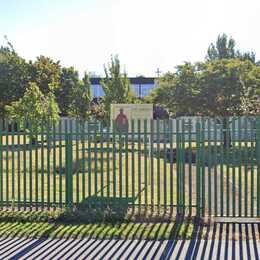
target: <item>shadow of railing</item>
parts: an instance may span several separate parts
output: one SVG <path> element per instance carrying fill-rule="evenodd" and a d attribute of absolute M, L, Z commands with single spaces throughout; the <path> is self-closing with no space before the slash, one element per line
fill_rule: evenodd
<path fill-rule="evenodd" d="M 101 258 L 108 254 L 112 258 L 122 259 L 129 258 L 151 258 L 170 259 L 171 257 L 178 258 L 193 259 L 197 258 L 202 259 L 208 259 L 215 258 L 220 259 L 239 258 L 243 255 L 250 259 L 259 259 L 260 247 L 260 223 L 206 223 L 192 219 L 187 220 L 183 219 L 179 219 L 174 222 L 154 223 L 145 222 L 133 223 L 133 222 L 117 224 L 119 228 L 124 225 L 119 233 L 114 225 L 94 224 L 89 224 L 87 229 L 84 229 L 82 225 L 70 225 L 66 226 L 66 232 L 57 224 L 52 224 L 46 232 L 41 232 L 41 237 L 35 238 L 22 238 L 23 232 L 19 231 L 10 236 L 0 238 L 0 254 L 6 258 L 17 259 L 24 256 L 27 258 L 42 257 L 49 256 L 62 258 L 79 257 L 83 256 L 92 259 Z M 32 223 L 27 225 L 27 229 L 30 229 L 37 237 L 37 227 Z M 10 226 L 0 226 L 3 235 L 6 227 L 6 234 Z M 187 235 L 190 231 L 190 227 L 192 227 L 192 232 L 189 236 Z M 46 237 L 51 234 L 52 240 Z M 11 227 L 15 230 L 16 224 Z M 164 240 L 165 236 L 169 239 Z M 62 237 L 62 240 L 56 239 Z"/>

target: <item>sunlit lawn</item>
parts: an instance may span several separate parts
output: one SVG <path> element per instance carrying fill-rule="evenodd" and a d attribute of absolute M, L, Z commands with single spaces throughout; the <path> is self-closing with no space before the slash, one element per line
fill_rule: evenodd
<path fill-rule="evenodd" d="M 176 168 L 174 164 L 171 171 L 170 166 L 164 159 L 159 157 L 153 159 L 153 171 L 151 168 L 151 159 L 148 145 L 146 148 L 146 153 L 144 153 L 144 144 L 130 143 L 120 146 L 118 142 L 104 142 L 103 146 L 100 143 L 73 141 L 72 163 L 73 177 L 73 202 L 79 202 L 89 197 L 122 198 L 128 199 L 130 203 L 141 204 L 156 204 L 171 203 L 176 204 Z M 28 139 L 26 139 L 26 147 L 23 143 L 22 136 L 20 138 L 20 145 L 16 145 L 18 140 L 16 136 L 12 139 L 9 138 L 9 143 L 6 147 L 4 139 L 2 152 L 3 160 L 1 176 L 3 201 L 16 202 L 20 201 L 22 206 L 24 201 L 41 204 L 41 202 L 50 202 L 50 206 L 65 203 L 65 196 L 66 178 L 65 173 L 66 153 L 64 141 L 56 142 L 55 148 L 50 141 L 49 147 L 46 142 L 37 146 L 30 145 Z M 170 190 L 171 183 L 173 188 Z"/>

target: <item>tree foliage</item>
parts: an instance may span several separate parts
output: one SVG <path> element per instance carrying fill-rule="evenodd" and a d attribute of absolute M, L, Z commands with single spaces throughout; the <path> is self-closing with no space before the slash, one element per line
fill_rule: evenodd
<path fill-rule="evenodd" d="M 238 115 L 259 114 L 260 68 L 255 61 L 255 55 L 251 52 L 247 52 L 243 53 L 239 50 L 235 48 L 235 41 L 224 34 L 218 36 L 216 43 L 209 46 L 207 53 L 206 61 L 194 64 L 186 63 L 177 67 L 175 72 L 166 74 L 158 80 L 158 87 L 152 93 L 150 98 L 155 103 L 165 107 L 175 116 L 184 115 L 199 115 L 219 117 Z"/>
<path fill-rule="evenodd" d="M 176 68 L 176 72 L 172 73 L 168 73 L 159 79 L 157 83 L 158 86 L 152 91 L 151 96 L 153 103 L 157 104 L 165 108 L 169 109 L 170 114 L 175 116 L 188 115 L 192 115 L 197 111 L 198 107 L 197 97 L 199 93 L 198 84 L 197 70 L 197 66 L 190 63 L 186 63 L 183 65 L 181 65 Z"/>
<path fill-rule="evenodd" d="M 66 116 L 69 113 L 74 96 L 74 92 L 80 83 L 78 72 L 72 67 L 68 68 L 62 68 L 60 79 L 60 86 L 55 91 L 55 95 L 62 115 Z"/>
<path fill-rule="evenodd" d="M 105 114 L 106 119 L 110 118 L 109 117 L 110 111 L 110 105 L 114 103 L 129 103 L 133 102 L 134 98 L 134 94 L 130 86 L 130 82 L 125 71 L 123 74 L 121 71 L 121 67 L 119 59 L 116 55 L 115 57 L 111 57 L 111 63 L 106 66 L 104 66 L 105 75 L 105 79 L 101 81 L 101 85 L 104 91 L 104 96 L 103 98 Z"/>
<path fill-rule="evenodd" d="M 239 116 L 247 114 L 256 114 L 259 109 L 258 98 L 260 87 L 260 68 L 248 60 L 244 61 L 237 59 L 224 59 L 210 62 L 203 64 L 201 68 L 201 73 L 198 74 L 199 78 L 198 82 L 199 82 L 200 93 L 199 97 L 200 107 L 199 113 L 203 115 L 226 117 L 235 115 Z"/>
<path fill-rule="evenodd" d="M 260 86 L 260 68 L 249 60 L 231 59 L 223 59 L 219 60 L 208 61 L 204 63 L 198 63 L 193 65 L 187 63 L 182 66 L 178 66 L 176 72 L 167 74 L 160 79 L 158 83 L 158 87 L 153 92 L 151 96 L 154 103 L 161 105 L 169 109 L 172 115 L 176 116 L 185 115 L 198 115 L 218 117 L 236 115 L 255 114 L 259 112 L 259 106 L 258 101 Z"/>
<path fill-rule="evenodd" d="M 22 97 L 25 91 L 28 84 L 29 78 L 29 67 L 28 63 L 17 54 L 14 50 L 9 47 L 0 47 L 0 117 L 5 117 L 5 112 L 4 107 L 12 102 L 17 100 Z"/>
<path fill-rule="evenodd" d="M 72 101 L 70 107 L 70 111 L 69 113 L 70 115 L 83 120 L 89 119 L 91 110 L 91 99 L 92 101 L 91 92 L 91 85 L 89 77 L 87 73 L 85 73 L 83 80 L 78 84 L 76 84 L 73 90 L 72 99 Z"/>
<path fill-rule="evenodd" d="M 31 64 L 31 81 L 36 83 L 39 87 L 41 91 L 43 94 L 47 94 L 50 92 L 52 92 L 60 86 L 61 68 L 61 67 L 58 60 L 58 62 L 54 62 L 51 58 L 43 56 L 39 56 L 35 62 Z"/>
<path fill-rule="evenodd" d="M 239 50 L 235 48 L 236 44 L 235 40 L 232 37 L 228 38 L 227 34 L 222 34 L 217 37 L 216 43 L 211 43 L 208 49 L 206 59 L 210 61 L 214 60 L 227 59 L 233 59 L 235 58 L 243 60 L 249 60 L 254 63 L 255 63 L 255 53 L 251 52 L 247 52 L 243 53 Z"/>
<path fill-rule="evenodd" d="M 29 83 L 29 85 L 25 92 L 24 96 L 17 101 L 11 103 L 11 105 L 7 105 L 5 108 L 9 119 L 14 120 L 20 124 L 21 128 L 25 129 L 29 126 L 33 133 L 41 131 L 41 122 L 43 122 L 43 125 L 47 125 L 47 123 L 54 124 L 59 120 L 59 109 L 54 96 L 51 92 L 46 95 L 44 95 L 40 90 L 36 83 Z"/>

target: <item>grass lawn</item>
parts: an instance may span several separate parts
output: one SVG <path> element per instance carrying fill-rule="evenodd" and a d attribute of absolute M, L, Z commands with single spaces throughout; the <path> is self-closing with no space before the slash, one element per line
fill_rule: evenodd
<path fill-rule="evenodd" d="M 128 199 L 133 204 L 170 204 L 170 202 L 176 205 L 176 189 L 170 190 L 171 182 L 174 188 L 176 187 L 176 167 L 174 164 L 171 172 L 169 163 L 159 156 L 158 151 L 158 159 L 155 154 L 153 161 L 153 168 L 151 168 L 151 162 L 148 147 L 144 153 L 145 148 L 144 144 L 130 143 L 121 147 L 117 141 L 113 146 L 113 142 L 104 142 L 102 147 L 100 143 L 88 142 L 83 143 L 74 141 L 72 148 L 73 194 L 73 202 L 80 202 L 91 197 L 116 198 L 121 198 Z M 66 179 L 65 175 L 66 153 L 64 141 L 57 141 L 55 147 L 52 143 L 48 146 L 47 144 L 35 146 L 29 144 L 28 137 L 25 142 L 22 135 L 19 142 L 16 135 L 13 140 L 9 135 L 7 146 L 5 138 L 3 141 L 2 152 L 2 171 L 0 171 L 0 185 L 3 187 L 0 190 L 0 199 L 2 194 L 3 201 L 9 201 L 9 205 L 19 202 L 22 206 L 24 201 L 35 204 L 36 201 L 40 207 L 42 202 L 49 202 L 51 206 L 54 205 L 58 206 L 65 202 L 65 195 Z M 26 146 L 22 144 L 26 142 Z"/>
<path fill-rule="evenodd" d="M 105 141 L 102 147 L 100 143 L 89 142 L 86 139 L 85 143 L 74 141 L 72 146 L 73 196 L 73 203 L 79 203 L 87 200 L 95 204 L 105 200 L 116 201 L 121 205 L 125 203 L 139 205 L 177 204 L 177 171 L 175 162 L 170 168 L 169 161 L 164 159 L 162 154 L 163 144 L 153 146 L 153 161 L 148 146 L 145 154 L 145 147 L 143 143 L 130 142 L 121 147 L 118 142 Z M 20 147 L 17 136 L 13 136 L 14 141 L 10 136 L 7 144 L 3 137 L 2 158 L 2 164 L 0 168 L 0 201 L 8 201 L 10 205 L 16 206 L 19 201 L 22 208 L 24 201 L 28 205 L 41 207 L 42 203 L 48 203 L 50 207 L 63 205 L 65 201 L 65 195 L 66 179 L 65 174 L 66 154 L 64 141 L 52 143 L 35 146 L 30 145 L 27 137 L 25 146 L 23 143 L 23 136 L 20 137 Z M 216 204 L 220 213 L 220 196 L 223 195 L 224 211 L 228 207 L 238 207 L 239 199 L 244 208 L 248 202 L 248 211 L 255 215 L 257 203 L 257 187 L 259 180 L 256 165 L 254 143 L 241 144 L 241 150 L 238 143 L 233 147 L 221 158 L 222 147 L 217 143 L 216 149 L 213 149 L 214 142 L 211 147 L 205 141 L 204 160 L 203 169 L 205 173 L 205 206 L 212 209 Z M 186 204 L 196 204 L 196 197 L 197 171 L 195 162 L 190 165 L 186 163 L 181 171 L 185 171 L 185 188 L 184 199 Z M 220 164 L 221 160 L 227 162 L 221 170 Z M 219 198 L 214 203 L 215 190 Z M 193 142 L 192 150 L 195 154 L 196 150 Z M 189 144 L 185 143 L 186 152 Z M 217 159 L 213 161 L 215 154 Z M 240 198 L 238 192 L 242 193 Z M 229 193 L 229 201 L 227 195 Z"/>
<path fill-rule="evenodd" d="M 91 223 L 87 224 L 79 223 L 73 223 L 71 224 L 60 222 L 59 217 L 53 218 L 53 216 L 48 216 L 41 213 L 5 212 L 0 212 L 0 236 L 18 236 L 34 238 L 46 237 L 55 238 L 79 238 L 90 237 L 103 239 L 103 238 L 138 239 L 155 239 L 159 240 L 164 239 L 177 239 L 175 238 L 191 239 L 193 235 L 195 225 L 193 221 L 175 222 L 174 221 L 168 222 L 129 222 L 107 223 Z"/>

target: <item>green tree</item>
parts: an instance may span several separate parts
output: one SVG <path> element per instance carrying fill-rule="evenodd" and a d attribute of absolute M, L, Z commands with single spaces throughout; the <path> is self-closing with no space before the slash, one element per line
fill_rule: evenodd
<path fill-rule="evenodd" d="M 156 104 L 168 109 L 172 116 L 195 115 L 198 110 L 198 101 L 197 97 L 199 93 L 198 82 L 198 72 L 197 65 L 193 65 L 190 63 L 186 63 L 183 65 L 177 66 L 175 73 L 168 73 L 159 79 L 157 83 L 158 86 L 152 91 L 150 98 L 154 104 Z"/>
<path fill-rule="evenodd" d="M 217 60 L 203 64 L 201 70 L 199 81 L 200 94 L 199 99 L 200 107 L 200 114 L 219 118 L 223 121 L 223 126 L 225 130 L 229 127 L 229 117 L 233 116 L 252 115 L 257 115 L 260 111 L 259 101 L 260 79 L 260 68 L 248 60 L 243 61 L 239 59 L 223 59 L 221 60 Z M 230 145 L 229 139 L 225 131 L 224 136 L 224 145 Z"/>
<path fill-rule="evenodd" d="M 29 85 L 25 92 L 24 96 L 17 101 L 11 103 L 11 105 L 7 105 L 5 108 L 9 119 L 13 120 L 19 123 L 22 129 L 26 129 L 29 128 L 33 133 L 40 132 L 41 128 L 41 122 L 45 127 L 48 123 L 51 124 L 56 124 L 59 119 L 59 109 L 54 96 L 51 92 L 46 95 L 43 95 L 36 83 L 29 83 Z M 33 140 L 35 140 L 35 136 L 33 136 Z"/>
<path fill-rule="evenodd" d="M 85 74 L 82 81 L 78 84 L 76 84 L 73 90 L 72 101 L 70 107 L 70 115 L 84 121 L 88 119 L 89 119 L 91 112 L 91 99 L 92 101 L 91 92 L 91 85 L 88 74 L 86 72 Z"/>
<path fill-rule="evenodd" d="M 260 68 L 248 60 L 244 61 L 237 59 L 225 59 L 221 60 L 218 60 L 202 64 L 198 82 L 199 82 L 200 94 L 199 98 L 200 100 L 200 113 L 205 115 L 212 116 L 228 117 L 229 116 L 240 116 L 246 114 L 254 114 L 258 106 L 257 101 L 258 93 L 260 89 Z"/>
<path fill-rule="evenodd" d="M 0 117 L 4 117 L 6 116 L 4 107 L 12 102 L 17 100 L 22 97 L 28 84 L 29 78 L 29 66 L 27 62 L 23 59 L 14 51 L 12 46 L 6 47 L 1 46 L 0 49 Z"/>
<path fill-rule="evenodd" d="M 61 67 L 59 63 L 59 60 L 58 62 L 54 62 L 51 58 L 43 56 L 39 56 L 41 57 L 37 57 L 37 59 L 35 62 L 31 63 L 31 81 L 36 83 L 39 87 L 42 93 L 47 95 L 50 91 L 53 92 L 58 88 L 60 87 Z"/>
<path fill-rule="evenodd" d="M 62 70 L 60 80 L 60 87 L 56 89 L 55 94 L 62 115 L 67 116 L 70 112 L 70 108 L 73 101 L 74 96 L 73 98 L 74 93 L 73 92 L 75 88 L 77 88 L 80 83 L 78 72 L 72 67 L 68 68 L 62 68 Z"/>
<path fill-rule="evenodd" d="M 112 55 L 111 59 L 111 63 L 106 66 L 104 66 L 105 75 L 105 79 L 101 81 L 101 85 L 104 91 L 103 103 L 104 103 L 105 120 L 107 121 L 109 120 L 110 112 L 110 105 L 114 103 L 131 103 L 133 102 L 135 97 L 133 91 L 132 91 L 130 86 L 130 82 L 125 71 L 123 74 L 121 71 L 121 67 L 120 62 L 118 56 L 113 57 Z"/>
<path fill-rule="evenodd" d="M 235 40 L 232 37 L 228 38 L 227 34 L 222 34 L 217 37 L 216 43 L 211 43 L 208 49 L 206 59 L 210 61 L 214 60 L 225 59 L 230 59 L 237 58 L 243 60 L 249 60 L 255 63 L 255 53 L 251 52 L 247 52 L 243 53 L 239 50 L 235 49 L 236 44 Z"/>

